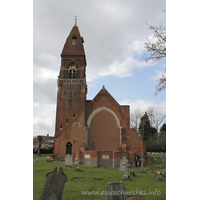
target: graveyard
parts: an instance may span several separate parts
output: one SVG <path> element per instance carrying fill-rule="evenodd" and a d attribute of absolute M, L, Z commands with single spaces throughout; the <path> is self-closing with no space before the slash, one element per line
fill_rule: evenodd
<path fill-rule="evenodd" d="M 35 153 L 33 157 L 35 161 L 33 164 L 33 199 L 38 200 L 42 193 L 45 185 L 46 179 L 46 175 L 50 172 L 52 172 L 55 168 L 59 166 L 63 169 L 63 173 L 67 176 L 67 180 L 64 184 L 64 187 L 62 195 L 63 200 L 91 199 L 99 199 L 106 200 L 106 188 L 109 182 L 123 182 L 126 190 L 127 197 L 135 197 L 134 195 L 138 196 L 140 200 L 162 200 L 166 199 L 166 163 L 165 159 L 162 159 L 162 162 L 157 162 L 159 155 L 149 155 L 154 158 L 150 163 L 144 162 L 143 167 L 146 173 L 140 173 L 141 166 L 133 168 L 127 168 L 127 174 L 129 177 L 125 180 L 122 180 L 126 172 L 124 171 L 119 171 L 119 168 L 102 167 L 92 166 L 85 166 L 80 163 L 79 168 L 81 170 L 76 170 L 78 164 L 73 164 L 73 167 L 65 166 L 65 162 L 61 162 L 51 161 L 48 160 L 50 154 L 42 154 L 38 157 Z M 157 177 L 161 170 L 165 172 L 164 174 L 160 173 L 161 179 L 157 180 Z M 135 176 L 129 176 L 132 170 L 135 174 Z"/>

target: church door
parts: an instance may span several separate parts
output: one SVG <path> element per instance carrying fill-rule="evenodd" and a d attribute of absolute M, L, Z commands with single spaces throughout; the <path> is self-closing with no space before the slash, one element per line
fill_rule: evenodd
<path fill-rule="evenodd" d="M 69 154 L 71 155 L 72 151 L 72 145 L 69 141 L 66 145 L 66 155 Z"/>

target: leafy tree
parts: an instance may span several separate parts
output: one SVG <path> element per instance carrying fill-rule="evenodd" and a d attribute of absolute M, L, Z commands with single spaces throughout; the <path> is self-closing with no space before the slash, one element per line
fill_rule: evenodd
<path fill-rule="evenodd" d="M 162 132 L 166 132 L 166 123 L 164 123 L 161 128 L 160 131 Z"/>
<path fill-rule="evenodd" d="M 158 147 L 157 146 L 158 150 L 159 151 L 166 151 L 166 132 L 165 131 L 161 131 L 158 137 L 157 141 Z"/>
<path fill-rule="evenodd" d="M 151 61 L 150 60 L 155 62 L 159 60 L 165 60 L 166 62 L 166 26 L 160 23 L 159 26 L 157 26 L 149 25 L 146 21 L 146 23 L 149 27 L 148 29 L 152 30 L 154 34 L 153 41 L 151 42 L 147 36 L 147 41 L 144 45 L 146 46 L 144 46 L 150 54 L 148 55 L 145 54 L 144 60 L 147 62 Z M 166 88 L 166 78 L 163 74 L 162 77 L 158 80 L 158 83 L 156 87 L 155 94 L 156 95 L 160 92 Z M 166 68 L 165 69 L 166 71 Z"/>
<path fill-rule="evenodd" d="M 142 139 L 145 141 L 149 138 L 147 137 L 150 137 L 151 133 L 151 128 L 149 118 L 147 114 L 147 112 L 145 112 L 145 113 L 141 118 L 139 127 L 139 131 Z"/>

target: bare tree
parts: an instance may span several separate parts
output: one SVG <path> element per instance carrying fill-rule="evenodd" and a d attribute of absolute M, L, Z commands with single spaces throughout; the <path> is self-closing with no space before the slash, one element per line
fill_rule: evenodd
<path fill-rule="evenodd" d="M 131 124 L 131 128 L 133 128 L 137 133 L 138 131 L 140 122 L 140 118 L 141 118 L 144 112 L 140 109 L 135 109 L 131 114 L 130 118 Z"/>
<path fill-rule="evenodd" d="M 163 110 L 158 107 L 150 107 L 147 109 L 147 113 L 149 117 L 151 126 L 156 128 L 158 131 L 160 127 L 163 123 L 166 117 L 166 113 L 163 111 L 165 110 Z"/>
<path fill-rule="evenodd" d="M 155 62 L 159 60 L 165 60 L 166 62 L 166 26 L 160 23 L 159 26 L 157 26 L 149 25 L 146 21 L 146 23 L 149 27 L 148 29 L 152 30 L 154 34 L 153 38 L 153 42 L 150 41 L 148 37 L 147 36 L 147 41 L 144 45 L 144 46 L 150 54 L 148 55 L 145 54 L 144 60 L 147 62 L 151 60 L 151 61 Z M 166 88 L 166 78 L 163 74 L 162 76 L 158 81 L 157 79 L 158 83 L 154 94 L 157 95 L 158 93 Z M 166 71 L 166 68 L 165 69 Z"/>

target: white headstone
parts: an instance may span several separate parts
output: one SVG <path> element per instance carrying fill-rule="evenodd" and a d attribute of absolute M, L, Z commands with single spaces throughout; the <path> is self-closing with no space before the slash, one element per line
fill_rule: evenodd
<path fill-rule="evenodd" d="M 120 166 L 119 171 L 125 171 L 125 165 L 123 165 L 127 163 L 125 162 L 129 160 L 126 159 L 126 156 L 123 156 L 121 160 L 120 158 Z"/>
<path fill-rule="evenodd" d="M 72 162 L 72 156 L 69 154 L 67 154 L 65 158 L 65 166 L 73 167 Z"/>

